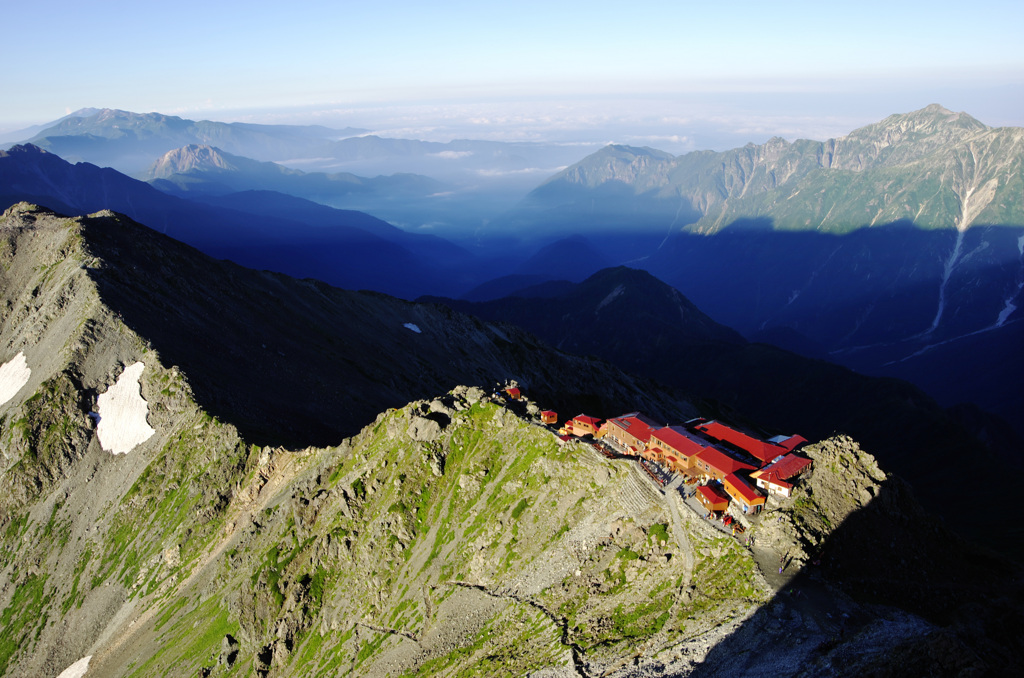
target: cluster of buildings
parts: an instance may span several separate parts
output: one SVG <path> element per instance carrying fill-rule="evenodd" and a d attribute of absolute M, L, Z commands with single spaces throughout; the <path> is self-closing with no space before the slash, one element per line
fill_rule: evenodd
<path fill-rule="evenodd" d="M 808 441 L 800 435 L 776 436 L 763 441 L 716 420 L 694 419 L 679 425 L 661 425 L 638 411 L 605 420 L 579 413 L 557 430 L 563 440 L 587 436 L 600 441 L 620 454 L 657 463 L 672 473 L 681 474 L 691 483 L 699 483 L 693 494 L 711 515 L 724 514 L 733 503 L 745 514 L 756 514 L 762 510 L 769 494 L 788 498 L 799 478 L 811 468 L 811 460 L 795 452 Z M 558 414 L 550 409 L 541 412 L 541 423 L 557 427 Z M 503 398 L 519 400 L 523 395 L 515 384 L 502 390 Z"/>
<path fill-rule="evenodd" d="M 682 425 L 662 426 L 638 411 L 603 421 L 581 413 L 567 422 L 558 432 L 565 436 L 590 436 L 605 443 L 621 454 L 656 462 L 674 473 L 681 474 L 700 483 L 694 494 L 709 513 L 715 515 L 728 510 L 731 502 L 746 514 L 756 514 L 764 507 L 768 493 L 789 498 L 797 478 L 810 469 L 811 461 L 794 452 L 808 441 L 799 435 L 778 436 L 765 440 L 758 439 L 720 422 L 697 418 Z M 545 424 L 557 421 L 557 413 L 546 411 L 541 415 Z"/>

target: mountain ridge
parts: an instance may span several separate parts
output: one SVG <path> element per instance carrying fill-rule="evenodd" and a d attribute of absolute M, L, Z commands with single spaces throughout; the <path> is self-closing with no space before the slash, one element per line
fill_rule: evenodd
<path fill-rule="evenodd" d="M 774 229 L 806 229 L 845 232 L 865 226 L 909 220 L 925 228 L 968 228 L 971 224 L 1024 223 L 1024 202 L 1017 197 L 1024 189 L 1020 172 L 1024 148 L 1024 128 L 990 128 L 964 113 L 954 113 L 934 104 L 918 111 L 893 115 L 878 123 L 862 127 L 845 136 L 821 142 L 774 138 L 762 145 L 751 144 L 724 152 L 699 151 L 679 156 L 622 146 L 607 147 L 545 182 L 526 202 L 524 209 L 550 208 L 554 202 L 581 200 L 573 191 L 612 183 L 623 200 L 618 211 L 647 209 L 662 219 L 676 208 L 693 218 L 674 225 L 705 234 L 721 231 L 737 220 L 766 218 Z"/>
<path fill-rule="evenodd" d="M 140 177 L 162 190 L 186 195 L 190 193 L 219 194 L 249 190 L 272 190 L 329 204 L 351 194 L 358 196 L 380 194 L 382 199 L 394 200 L 404 196 L 421 198 L 445 191 L 450 186 L 421 175 L 399 174 L 369 178 L 346 173 L 305 172 L 272 162 L 262 162 L 225 152 L 214 146 L 191 144 L 166 152 Z"/>
<path fill-rule="evenodd" d="M 228 258 L 252 267 L 274 270 L 302 277 L 316 277 L 338 286 L 357 289 L 376 289 L 408 298 L 423 293 L 423 287 L 456 287 L 462 283 L 451 283 L 447 273 L 415 255 L 407 245 L 429 248 L 441 264 L 466 256 L 456 247 L 438 238 L 405 233 L 363 212 L 336 210 L 284 195 L 264 212 L 245 209 L 229 196 L 206 203 L 164 193 L 148 183 L 133 179 L 110 168 L 100 168 L 89 163 L 71 164 L 60 157 L 32 145 L 18 146 L 0 152 L 0 206 L 6 207 L 23 200 L 39 203 L 66 214 L 86 214 L 105 209 L 117 211 L 219 258 Z M 309 224 L 288 210 L 295 204 L 316 216 Z"/>
<path fill-rule="evenodd" d="M 294 157 L 288 152 L 300 147 L 310 154 L 328 145 L 337 137 L 364 133 L 368 130 L 353 128 L 338 130 L 320 126 L 271 125 L 190 120 L 158 113 L 137 113 L 114 109 L 95 109 L 86 115 L 65 117 L 55 124 L 40 131 L 27 141 L 59 155 L 78 160 L 86 159 L 95 164 L 108 164 L 129 172 L 140 171 L 168 151 L 191 143 L 217 145 L 232 153 L 264 160 Z"/>
<path fill-rule="evenodd" d="M 341 290 L 312 279 L 300 280 L 211 258 L 194 249 L 109 211 L 71 219 L 22 203 L 3 213 L 7 230 L 19 233 L 12 246 L 16 253 L 20 239 L 32 240 L 34 223 L 70 230 L 74 253 L 64 257 L 94 262 L 68 276 L 89 279 L 67 285 L 95 287 L 100 301 L 142 337 L 151 348 L 193 376 L 192 392 L 201 405 L 260 444 L 322 444 L 351 434 L 383 409 L 403 403 L 422 391 L 443 391 L 462 381 L 502 382 L 512 378 L 558 402 L 611 410 L 625 406 L 623 394 L 633 392 L 633 379 L 604 363 L 582 360 L 552 349 L 516 329 L 484 323 L 443 308 L 416 304 L 378 293 Z M 572 384 L 582 384 L 575 371 L 602 385 L 604 392 L 575 392 Z M 20 308 L 9 322 L 27 322 L 39 309 Z M 347 388 L 309 392 L 309 386 L 329 382 L 347 384 Z M 261 439 L 275 430 L 288 432 L 285 439 Z M 409 355 L 408 362 L 398 366 L 388 355 Z M 248 388 L 258 373 L 265 387 Z M 19 279 L 10 275 L 4 283 L 13 287 Z M 666 393 L 651 383 L 651 393 Z M 666 402 L 680 401 L 666 394 Z"/>
<path fill-rule="evenodd" d="M 624 375 L 606 364 L 558 353 L 513 328 L 375 294 L 355 293 L 220 262 L 109 211 L 72 219 L 21 203 L 0 217 L 0 360 L 22 354 L 32 374 L 0 407 L 0 620 L 0 675 L 58 675 L 70 666 L 92 678 L 209 675 L 294 676 L 464 672 L 638 678 L 651 672 L 736 674 L 735 665 L 826 675 L 945 667 L 1011 673 L 1019 666 L 1020 568 L 963 543 L 917 507 L 911 492 L 848 439 L 836 438 L 806 448 L 815 468 L 791 501 L 777 503 L 756 530 L 757 548 L 708 522 L 673 489 L 663 493 L 634 461 L 606 458 L 584 442 L 562 442 L 538 421 L 541 406 L 600 413 L 636 407 L 664 421 L 681 421 L 693 409 L 655 384 Z M 286 449 L 241 433 L 248 415 L 287 435 L 294 406 L 325 407 L 330 421 L 372 396 L 368 383 L 408 384 L 422 395 L 452 360 L 493 367 L 492 372 L 454 370 L 489 387 L 459 385 L 379 409 L 353 426 L 355 434 L 322 447 Z M 150 435 L 125 451 L 106 443 L 100 425 L 124 425 L 125 414 L 105 409 L 109 394 L 132 372 Z M 535 401 L 494 399 L 490 384 L 514 378 Z M 207 381 L 235 398 L 235 407 L 223 408 Z M 340 308 L 340 323 L 319 323 L 327 307 Z M 343 358 L 357 369 L 347 376 L 331 370 Z M 787 577 L 773 572 L 788 554 Z M 269 395 L 271 410 L 259 408 L 260 394 Z M 331 401 L 334 391 L 345 391 L 350 401 Z"/>

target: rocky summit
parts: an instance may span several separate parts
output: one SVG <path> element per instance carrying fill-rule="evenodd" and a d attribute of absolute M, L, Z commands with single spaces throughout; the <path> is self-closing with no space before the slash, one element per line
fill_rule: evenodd
<path fill-rule="evenodd" d="M 683 421 L 696 411 L 670 392 L 593 360 L 560 353 L 522 332 L 431 306 L 342 291 L 209 259 L 112 213 L 70 219 L 21 203 L 0 221 L 0 446 L 0 676 L 147 676 L 500 675 L 575 676 L 722 675 L 1005 675 L 1020 672 L 1021 583 L 1019 566 L 958 539 L 916 504 L 912 492 L 849 437 L 834 437 L 802 448 L 814 466 L 787 498 L 771 497 L 758 517 L 736 515 L 737 532 L 707 519 L 675 485 L 661 486 L 634 460 L 601 454 L 591 441 L 559 436 L 540 419 L 546 407 L 611 415 L 639 408 L 663 420 Z M 309 447 L 302 422 L 319 422 L 325 441 Z M 529 398 L 504 397 L 493 386 L 513 380 Z M 311 338 L 316 347 L 303 354 L 290 336 Z"/>

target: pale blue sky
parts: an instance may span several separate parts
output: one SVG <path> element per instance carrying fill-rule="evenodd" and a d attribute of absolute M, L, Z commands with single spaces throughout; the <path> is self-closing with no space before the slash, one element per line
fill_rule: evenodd
<path fill-rule="evenodd" d="M 531 101 L 562 102 L 578 110 L 582 101 L 603 100 L 603 114 L 613 116 L 619 103 L 642 95 L 665 101 L 710 93 L 857 93 L 873 97 L 879 111 L 893 112 L 937 102 L 976 114 L 990 124 L 1023 124 L 1024 50 L 1019 46 L 1024 7 L 1022 0 L 980 0 L 973 2 L 755 2 L 701 3 L 636 0 L 629 2 L 523 2 L 484 6 L 475 2 L 313 2 L 185 0 L 171 4 L 130 1 L 5 0 L 0 7 L 4 35 L 0 42 L 0 130 L 49 121 L 82 107 L 106 107 L 180 114 L 192 118 L 260 120 L 260 111 L 304 110 L 368 111 L 401 105 L 411 112 L 424 103 L 468 111 L 475 103 Z M 987 120 L 968 106 L 939 98 L 984 90 L 997 120 Z M 374 125 L 355 116 L 350 124 Z"/>

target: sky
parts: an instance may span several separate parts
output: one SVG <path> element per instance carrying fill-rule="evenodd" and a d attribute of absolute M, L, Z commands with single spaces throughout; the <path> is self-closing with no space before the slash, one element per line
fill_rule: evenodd
<path fill-rule="evenodd" d="M 198 119 L 350 125 L 437 138 L 472 135 L 484 138 L 596 139 L 601 136 L 657 138 L 684 148 L 702 128 L 750 135 L 822 138 L 886 116 L 936 103 L 968 112 L 991 125 L 1024 125 L 1024 55 L 1019 34 L 1024 18 L 1022 0 L 812 2 L 667 3 L 661 0 L 495 3 L 397 0 L 312 2 L 184 0 L 169 4 L 122 0 L 6 2 L 0 5 L 4 34 L 0 47 L 0 132 L 47 122 L 84 107 L 153 111 Z"/>

